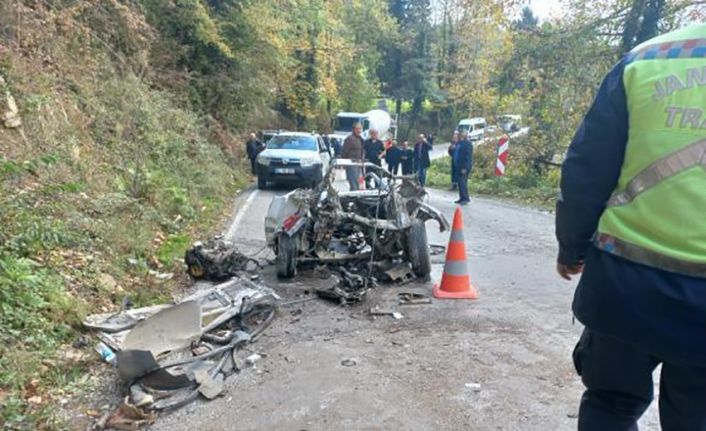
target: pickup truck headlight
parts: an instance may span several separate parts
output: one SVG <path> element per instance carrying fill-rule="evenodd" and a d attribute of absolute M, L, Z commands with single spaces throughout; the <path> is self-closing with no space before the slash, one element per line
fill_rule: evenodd
<path fill-rule="evenodd" d="M 260 155 L 262 156 L 258 156 L 256 160 L 259 165 L 268 166 L 270 165 L 271 159 L 268 157 L 264 156 Z"/>
<path fill-rule="evenodd" d="M 320 160 L 319 160 L 315 158 L 302 158 L 300 161 L 301 166 L 304 167 L 311 167 L 315 165 L 320 163 Z"/>

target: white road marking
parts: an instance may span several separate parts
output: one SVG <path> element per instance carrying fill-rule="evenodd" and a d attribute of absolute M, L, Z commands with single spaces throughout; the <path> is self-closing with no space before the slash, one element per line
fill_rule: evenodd
<path fill-rule="evenodd" d="M 230 226 L 226 235 L 226 239 L 231 239 L 235 236 L 235 232 L 236 232 L 242 220 L 248 209 L 258 194 L 259 189 L 254 189 L 245 201 L 243 205 L 239 210 L 235 218 Z"/>

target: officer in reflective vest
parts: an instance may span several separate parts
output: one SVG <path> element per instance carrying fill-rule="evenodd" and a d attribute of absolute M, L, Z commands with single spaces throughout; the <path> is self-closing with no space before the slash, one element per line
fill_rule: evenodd
<path fill-rule="evenodd" d="M 586 387 L 580 406 L 578 424 L 579 430 L 637 430 L 637 421 L 654 398 L 653 371 L 661 364 L 659 403 L 662 430 L 706 430 L 706 24 L 698 24 L 654 38 L 633 49 L 607 75 L 571 144 L 562 168 L 561 192 L 557 205 L 556 230 L 559 243 L 558 274 L 567 279 L 582 272 L 572 305 L 575 316 L 586 327 L 574 351 L 574 363 Z"/>

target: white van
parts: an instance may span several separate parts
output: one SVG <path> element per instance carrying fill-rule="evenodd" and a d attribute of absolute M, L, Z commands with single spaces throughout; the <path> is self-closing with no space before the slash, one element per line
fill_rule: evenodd
<path fill-rule="evenodd" d="M 460 120 L 457 126 L 457 130 L 461 132 L 465 131 L 468 132 L 468 137 L 471 141 L 483 139 L 486 131 L 487 125 L 485 118 L 479 117 L 464 119 Z"/>

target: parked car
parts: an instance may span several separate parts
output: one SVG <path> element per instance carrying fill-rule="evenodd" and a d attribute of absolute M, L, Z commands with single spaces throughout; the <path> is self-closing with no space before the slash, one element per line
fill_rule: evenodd
<path fill-rule="evenodd" d="M 265 221 L 265 234 L 268 245 L 275 251 L 278 277 L 288 278 L 294 276 L 298 265 L 309 264 L 347 267 L 351 270 L 365 268 L 373 262 L 372 275 L 381 277 L 393 267 L 407 266 L 410 272 L 420 277 L 427 277 L 431 270 L 430 252 L 425 225 L 425 220 L 437 220 L 441 232 L 449 228 L 448 222 L 440 212 L 422 201 L 427 192 L 411 177 L 395 176 L 385 169 L 371 163 L 354 162 L 348 159 L 335 159 L 322 184 L 314 190 L 297 189 L 283 196 L 275 196 L 270 205 Z M 349 191 L 338 191 L 334 186 L 336 172 L 352 164 L 360 165 L 375 179 L 376 189 Z"/>
<path fill-rule="evenodd" d="M 265 189 L 269 183 L 278 183 L 293 184 L 313 188 L 321 182 L 329 166 L 331 159 L 331 155 L 322 138 L 317 134 L 298 132 L 281 132 L 272 136 L 266 145 L 266 149 L 257 156 L 256 162 L 257 184 L 259 189 Z"/>
<path fill-rule="evenodd" d="M 522 120 L 520 115 L 506 114 L 500 116 L 499 121 L 499 126 L 507 133 L 511 133 L 519 131 L 521 127 Z"/>
<path fill-rule="evenodd" d="M 462 131 L 468 132 L 468 139 L 472 141 L 480 140 L 485 137 L 486 128 L 488 127 L 485 118 L 479 117 L 464 119 L 460 120 L 457 126 L 457 130 Z"/>

